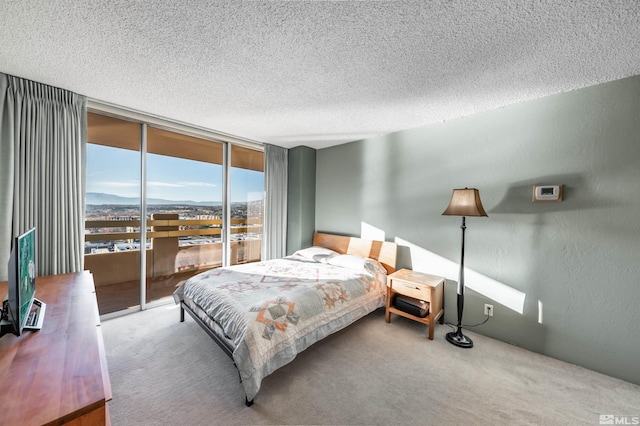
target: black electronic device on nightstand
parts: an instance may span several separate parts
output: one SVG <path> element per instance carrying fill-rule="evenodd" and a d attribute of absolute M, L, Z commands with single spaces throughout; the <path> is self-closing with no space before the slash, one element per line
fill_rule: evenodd
<path fill-rule="evenodd" d="M 418 317 L 423 318 L 427 316 L 429 312 L 429 302 L 402 295 L 396 295 L 394 299 L 394 304 L 395 308 L 410 314 Z"/>

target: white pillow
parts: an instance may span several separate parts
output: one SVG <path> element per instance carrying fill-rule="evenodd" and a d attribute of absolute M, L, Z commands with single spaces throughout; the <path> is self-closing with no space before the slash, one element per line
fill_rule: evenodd
<path fill-rule="evenodd" d="M 331 257 L 326 263 L 336 266 L 338 266 L 366 273 L 374 276 L 378 273 L 386 275 L 386 269 L 377 261 L 373 259 L 360 257 L 355 255 L 344 254 Z"/>
<path fill-rule="evenodd" d="M 339 256 L 339 253 L 327 248 L 316 246 L 311 247 L 307 248 L 296 251 L 292 256 L 299 256 L 309 260 L 312 260 L 316 262 L 325 263 L 330 259 L 335 256 Z"/>

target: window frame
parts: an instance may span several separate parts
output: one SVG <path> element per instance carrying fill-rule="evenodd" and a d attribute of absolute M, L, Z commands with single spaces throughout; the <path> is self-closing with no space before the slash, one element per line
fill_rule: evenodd
<path fill-rule="evenodd" d="M 213 131 L 184 123 L 119 107 L 93 100 L 87 100 L 87 113 L 95 114 L 135 123 L 140 125 L 140 141 L 139 145 L 140 165 L 140 219 L 147 217 L 147 202 L 146 198 L 147 184 L 147 173 L 146 166 L 148 130 L 151 128 L 209 141 L 222 145 L 223 191 L 222 244 L 222 266 L 229 266 L 230 262 L 231 240 L 231 198 L 230 176 L 234 161 L 231 157 L 232 147 L 262 152 L 264 157 L 264 145 L 251 140 Z M 147 267 L 146 257 L 140 249 L 140 301 L 139 310 L 147 309 L 146 292 Z M 146 226 L 140 226 L 140 233 L 141 249 L 146 246 Z M 248 162 L 257 167 L 257 163 L 249 158 Z M 262 170 L 264 174 L 264 162 L 263 160 Z"/>

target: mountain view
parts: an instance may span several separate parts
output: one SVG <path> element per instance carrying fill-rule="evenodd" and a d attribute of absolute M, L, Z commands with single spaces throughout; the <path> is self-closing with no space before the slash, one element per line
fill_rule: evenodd
<path fill-rule="evenodd" d="M 139 217 L 139 197 L 127 197 L 103 193 L 87 192 L 86 197 L 86 220 L 126 220 Z M 181 219 L 197 219 L 220 218 L 223 214 L 223 207 L 220 201 L 203 201 L 155 199 L 147 199 L 147 213 L 151 215 L 155 213 L 171 213 L 178 214 Z M 230 203 L 230 214 L 231 219 L 261 218 L 263 214 L 263 200 L 235 202 Z"/>
<path fill-rule="evenodd" d="M 125 197 L 112 194 L 90 192 L 86 192 L 86 205 L 139 205 L 140 201 L 140 197 Z M 184 205 L 207 206 L 219 206 L 223 204 L 219 201 L 202 201 L 180 200 L 171 200 L 152 198 L 147 198 L 147 205 Z"/>

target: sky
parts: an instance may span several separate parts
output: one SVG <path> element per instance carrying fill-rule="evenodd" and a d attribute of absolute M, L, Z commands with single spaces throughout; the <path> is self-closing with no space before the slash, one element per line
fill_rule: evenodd
<path fill-rule="evenodd" d="M 179 201 L 222 201 L 222 166 L 208 163 L 154 154 L 147 154 L 147 197 Z M 87 192 L 105 193 L 127 197 L 140 197 L 140 159 L 139 152 L 91 144 L 87 144 Z M 231 168 L 231 202 L 251 201 L 262 199 L 264 190 L 264 173 L 236 168 Z"/>

